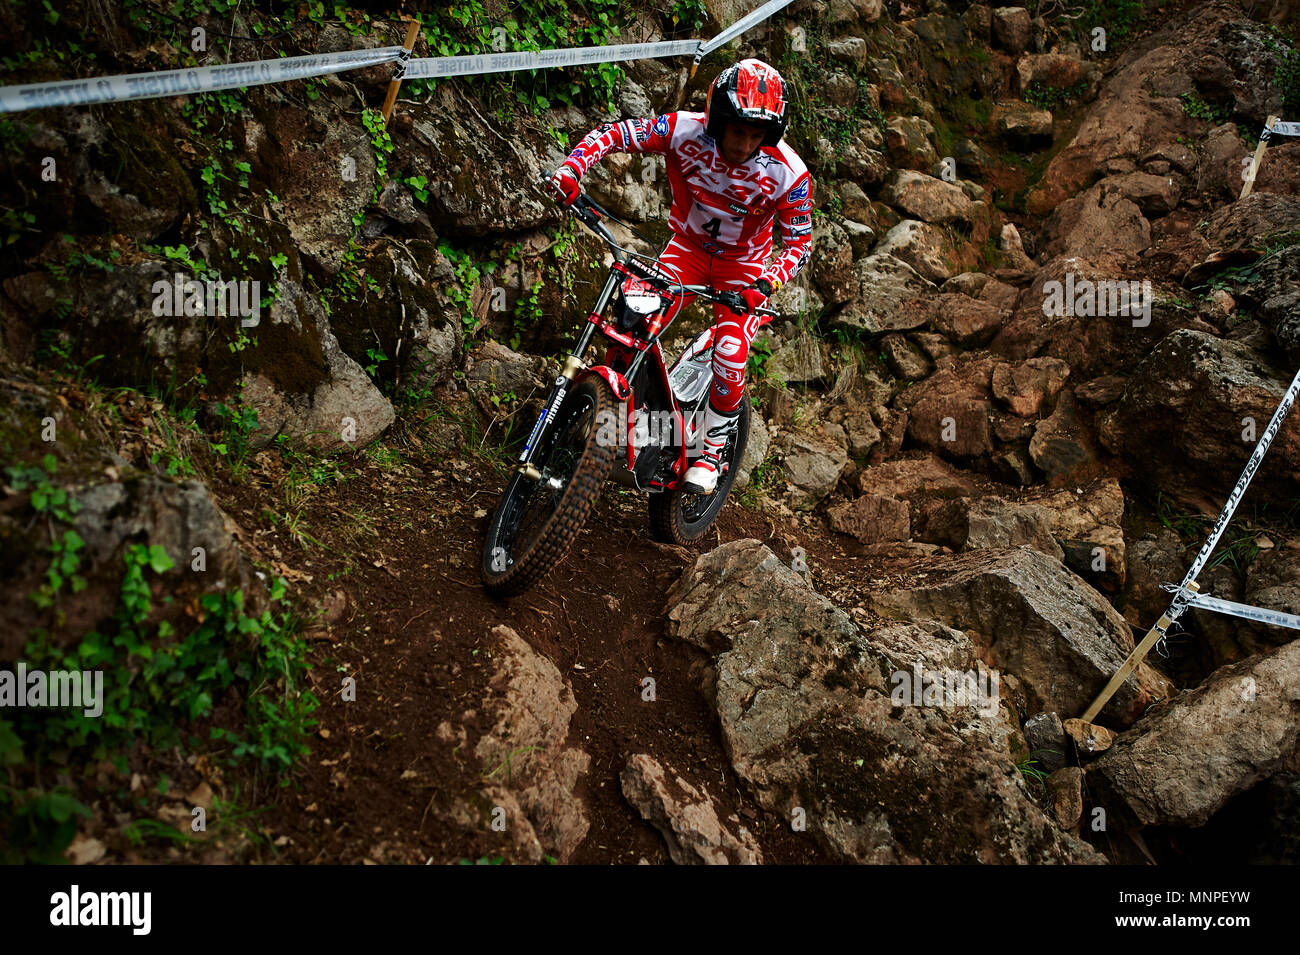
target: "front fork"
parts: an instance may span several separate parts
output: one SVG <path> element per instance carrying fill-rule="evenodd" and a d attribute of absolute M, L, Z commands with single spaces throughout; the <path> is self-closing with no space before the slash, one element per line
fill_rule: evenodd
<path fill-rule="evenodd" d="M 531 462 L 539 443 L 539 438 L 554 420 L 570 387 L 576 380 L 579 370 L 586 367 L 577 355 L 571 355 L 566 358 L 562 371 L 557 377 L 552 387 L 544 410 L 537 420 L 520 455 L 518 470 L 526 477 L 534 481 L 540 479 L 542 475 L 539 469 Z M 580 355 L 585 348 L 585 342 L 583 348 L 578 351 Z M 591 336 L 584 335 L 585 340 Z"/>
<path fill-rule="evenodd" d="M 617 284 L 618 273 L 612 271 L 591 313 L 574 350 L 565 360 L 562 370 L 555 380 L 547 399 L 544 412 L 540 415 L 529 436 L 519 457 L 518 471 L 530 480 L 536 481 L 542 477 L 541 471 L 532 463 L 541 436 L 555 419 L 569 389 L 578 379 L 580 371 L 589 370 L 581 358 L 586 352 L 597 327 L 596 323 L 608 304 Z M 615 385 L 615 392 L 623 395 Z"/>

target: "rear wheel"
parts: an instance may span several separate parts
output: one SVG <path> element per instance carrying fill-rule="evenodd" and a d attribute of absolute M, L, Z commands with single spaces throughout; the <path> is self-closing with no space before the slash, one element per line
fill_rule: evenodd
<path fill-rule="evenodd" d="M 563 401 L 552 426 L 545 432 L 532 462 L 542 474 L 536 481 L 516 471 L 509 481 L 490 526 L 483 554 L 480 577 L 490 593 L 501 596 L 517 595 L 527 589 L 566 556 L 573 541 L 589 515 L 613 463 L 617 448 L 613 444 L 596 440 L 602 423 L 612 419 L 616 399 L 603 379 L 592 376 L 573 386 Z"/>
<path fill-rule="evenodd" d="M 740 415 L 734 432 L 725 445 L 721 457 L 724 470 L 713 493 L 709 495 L 699 495 L 680 490 L 651 494 L 649 512 L 652 535 L 658 541 L 682 545 L 691 544 L 703 537 L 712 526 L 723 506 L 733 484 L 747 445 L 750 423 L 751 408 L 749 396 L 742 397 Z"/>

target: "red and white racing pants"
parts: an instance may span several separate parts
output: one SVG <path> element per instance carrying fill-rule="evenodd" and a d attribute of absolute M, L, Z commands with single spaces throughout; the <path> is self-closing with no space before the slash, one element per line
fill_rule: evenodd
<path fill-rule="evenodd" d="M 760 326 L 761 315 L 740 315 L 717 303 L 713 307 L 716 332 L 712 364 L 713 374 L 709 401 L 717 411 L 734 412 L 739 406 L 744 394 L 745 373 L 750 346 Z M 764 263 L 725 258 L 708 254 L 682 237 L 675 235 L 658 259 L 666 265 L 687 285 L 708 285 L 719 290 L 738 290 L 752 283 L 764 270 Z M 696 295 L 685 295 L 667 316 L 670 322 Z"/>

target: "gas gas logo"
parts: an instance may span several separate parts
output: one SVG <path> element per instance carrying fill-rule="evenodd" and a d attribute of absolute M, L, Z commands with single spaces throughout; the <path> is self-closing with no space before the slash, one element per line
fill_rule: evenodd
<path fill-rule="evenodd" d="M 754 184 L 764 193 L 769 196 L 775 195 L 777 184 L 776 180 L 757 171 L 748 174 L 743 167 L 733 167 L 711 150 L 693 141 L 688 140 L 681 145 L 680 152 L 684 155 L 699 161 L 712 171 L 726 173 L 730 178 Z"/>

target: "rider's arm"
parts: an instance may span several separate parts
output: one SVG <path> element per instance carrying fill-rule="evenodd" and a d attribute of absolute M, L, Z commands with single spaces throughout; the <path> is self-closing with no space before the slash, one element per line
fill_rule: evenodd
<path fill-rule="evenodd" d="M 588 133 L 567 157 L 564 163 L 573 167 L 579 177 L 606 154 L 617 151 L 633 153 L 667 153 L 677 113 L 667 113 L 653 119 L 635 118 L 604 124 Z"/>
<path fill-rule="evenodd" d="M 811 243 L 811 219 L 812 213 L 811 180 L 806 171 L 778 203 L 776 215 L 779 222 L 782 247 L 780 255 L 765 267 L 759 278 L 765 280 L 776 290 L 796 276 L 806 263 Z"/>

